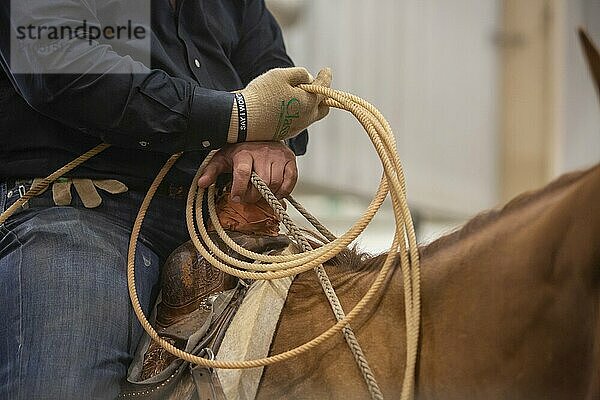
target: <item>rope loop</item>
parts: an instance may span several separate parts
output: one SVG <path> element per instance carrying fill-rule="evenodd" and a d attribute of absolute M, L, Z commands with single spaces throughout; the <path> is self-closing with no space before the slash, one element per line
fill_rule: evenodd
<path fill-rule="evenodd" d="M 284 256 L 273 256 L 254 253 L 239 246 L 228 236 L 220 224 L 216 214 L 214 185 L 208 189 L 208 208 L 211 221 L 221 239 L 235 251 L 245 257 L 258 261 L 253 263 L 238 260 L 225 254 L 210 238 L 203 223 L 202 199 L 206 191 L 197 186 L 197 181 L 215 152 L 210 153 L 198 170 L 189 190 L 186 207 L 186 220 L 191 239 L 201 255 L 215 267 L 226 273 L 245 279 L 268 280 L 291 276 L 319 267 L 338 254 L 361 234 L 390 193 L 396 226 L 392 244 L 382 267 L 364 296 L 349 313 L 338 319 L 337 323 L 307 343 L 279 354 L 260 359 L 239 361 L 219 360 L 208 360 L 180 350 L 161 338 L 148 321 L 140 305 L 135 285 L 135 252 L 138 237 L 145 214 L 158 185 L 180 155 L 176 155 L 169 159 L 154 181 L 143 202 L 133 227 L 128 256 L 128 284 L 130 296 L 135 313 L 148 335 L 170 353 L 191 363 L 212 368 L 235 369 L 253 368 L 270 365 L 298 356 L 313 349 L 346 330 L 362 314 L 369 310 L 380 294 L 390 273 L 399 259 L 404 280 L 405 311 L 407 332 L 406 339 L 407 343 L 406 362 L 401 398 L 405 400 L 414 398 L 414 384 L 420 325 L 420 280 L 419 257 L 415 232 L 407 203 L 404 174 L 396 149 L 395 139 L 388 123 L 378 110 L 368 102 L 354 95 L 325 87 L 312 85 L 300 85 L 304 90 L 325 96 L 327 105 L 348 111 L 354 115 L 364 128 L 381 160 L 383 168 L 383 176 L 374 198 L 364 213 L 346 233 L 336 239 L 328 232 L 323 235 L 333 240 L 316 249 L 308 249 L 303 253 Z M 261 190 L 281 220 L 295 237 L 297 233 L 291 226 L 283 208 L 277 199 L 268 195 L 268 191 Z M 251 182 L 260 189 L 265 185 L 254 175 Z M 293 206 L 295 201 L 289 200 Z"/>

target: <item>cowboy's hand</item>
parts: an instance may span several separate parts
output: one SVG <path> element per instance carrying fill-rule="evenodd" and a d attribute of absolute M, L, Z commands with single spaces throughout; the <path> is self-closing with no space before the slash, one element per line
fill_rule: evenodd
<path fill-rule="evenodd" d="M 280 141 L 297 135 L 310 125 L 326 116 L 329 110 L 328 106 L 323 102 L 324 96 L 311 93 L 299 88 L 299 84 L 310 84 L 330 87 L 332 76 L 330 68 L 323 68 L 315 80 L 305 68 L 295 67 L 292 68 L 279 68 L 273 69 L 256 78 L 248 84 L 246 88 L 237 93 L 233 105 L 228 136 L 228 142 L 233 143 L 251 141 Z"/>
<path fill-rule="evenodd" d="M 251 173 L 253 169 L 258 175 L 269 187 L 274 194 L 280 199 L 290 194 L 297 182 L 297 169 L 295 155 L 286 145 L 280 142 L 263 142 L 259 143 L 244 143 L 228 145 L 219 150 L 208 164 L 198 181 L 198 187 L 206 188 L 216 181 L 217 177 L 223 173 L 233 172 L 233 181 L 231 189 L 231 200 L 238 202 L 254 203 L 263 198 L 250 181 Z"/>

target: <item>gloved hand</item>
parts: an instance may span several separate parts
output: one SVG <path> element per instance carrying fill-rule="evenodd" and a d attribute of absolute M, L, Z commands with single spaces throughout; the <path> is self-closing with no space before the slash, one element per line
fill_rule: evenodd
<path fill-rule="evenodd" d="M 228 136 L 228 142 L 232 143 L 250 141 L 279 141 L 289 138 L 294 137 L 310 125 L 326 116 L 330 108 L 322 103 L 324 96 L 310 93 L 296 86 L 303 84 L 311 84 L 330 87 L 332 76 L 330 68 L 321 69 L 315 80 L 305 68 L 299 67 L 273 69 L 256 78 L 248 84 L 246 88 L 236 93 Z"/>

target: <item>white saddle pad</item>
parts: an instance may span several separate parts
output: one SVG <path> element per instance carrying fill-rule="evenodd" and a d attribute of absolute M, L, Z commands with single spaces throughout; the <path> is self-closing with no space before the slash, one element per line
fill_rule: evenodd
<path fill-rule="evenodd" d="M 232 361 L 258 359 L 268 356 L 269 351 L 278 321 L 294 277 L 289 277 L 270 281 L 255 281 L 250 287 L 247 294 L 226 333 L 215 359 Z M 256 368 L 240 370 L 234 370 L 218 369 L 217 373 L 228 400 L 255 400 L 264 367 Z M 290 254 L 292 250 L 288 248 L 280 254 Z"/>

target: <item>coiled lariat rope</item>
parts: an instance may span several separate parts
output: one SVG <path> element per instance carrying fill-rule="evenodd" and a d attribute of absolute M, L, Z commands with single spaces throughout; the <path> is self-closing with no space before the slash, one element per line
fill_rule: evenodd
<path fill-rule="evenodd" d="M 208 360 L 180 350 L 161 338 L 146 319 L 136 293 L 134 264 L 137 239 L 145 213 L 156 190 L 162 179 L 181 154 L 173 156 L 165 165 L 153 183 L 142 205 L 132 231 L 128 261 L 128 276 L 130 295 L 136 314 L 147 333 L 170 353 L 189 362 L 212 368 L 237 369 L 266 366 L 295 357 L 314 348 L 341 332 L 373 303 L 383 286 L 399 255 L 404 282 L 405 308 L 407 335 L 406 365 L 401 399 L 412 399 L 414 394 L 414 382 L 420 326 L 420 282 L 419 259 L 415 232 L 406 200 L 405 182 L 392 131 L 386 120 L 372 105 L 356 96 L 324 87 L 312 85 L 300 85 L 304 90 L 325 96 L 328 106 L 347 110 L 355 116 L 365 129 L 382 161 L 384 172 L 378 191 L 363 216 L 343 235 L 320 247 L 299 254 L 272 256 L 255 253 L 242 248 L 226 235 L 219 224 L 214 205 L 214 187 L 210 187 L 208 198 L 211 221 L 226 244 L 243 256 L 261 262 L 260 264 L 242 261 L 229 256 L 219 249 L 211 240 L 203 223 L 202 204 L 204 190 L 197 187 L 197 181 L 213 153 L 202 164 L 192 182 L 186 205 L 186 219 L 191 238 L 200 254 L 214 266 L 224 272 L 245 279 L 276 279 L 295 275 L 318 267 L 338 254 L 364 230 L 390 191 L 396 226 L 393 242 L 382 268 L 365 295 L 348 314 L 321 335 L 298 347 L 279 354 L 260 359 L 240 361 Z M 285 222 L 286 216 L 281 213 L 280 218 Z"/>
<path fill-rule="evenodd" d="M 351 94 L 316 85 L 299 85 L 306 91 L 324 96 L 327 106 L 350 111 L 363 126 L 380 158 L 383 166 L 383 176 L 376 194 L 364 213 L 346 233 L 337 239 L 300 206 L 299 210 L 329 242 L 314 250 L 302 245 L 302 235 L 292 223 L 281 205 L 269 190 L 265 191 L 257 175 L 253 174 L 252 181 L 267 199 L 286 227 L 306 251 L 298 254 L 272 256 L 255 253 L 241 247 L 228 237 L 219 223 L 214 204 L 215 189 L 212 185 L 208 191 L 209 216 L 221 239 L 240 255 L 261 262 L 252 263 L 239 260 L 227 255 L 212 242 L 203 223 L 202 202 L 205 190 L 198 188 L 197 181 L 215 151 L 207 157 L 198 170 L 192 182 L 186 205 L 186 220 L 191 238 L 200 254 L 215 267 L 226 273 L 245 279 L 268 280 L 292 276 L 315 268 L 321 281 L 328 280 L 321 265 L 336 256 L 361 234 L 390 193 L 396 226 L 392 244 L 382 267 L 363 298 L 344 316 L 343 310 L 334 310 L 338 322 L 321 334 L 305 344 L 279 354 L 260 359 L 240 361 L 208 360 L 183 351 L 161 338 L 146 318 L 139 301 L 135 285 L 135 258 L 137 242 L 145 215 L 159 185 L 182 153 L 171 156 L 156 176 L 143 201 L 133 226 L 129 246 L 127 273 L 129 293 L 132 305 L 139 321 L 149 336 L 170 353 L 191 363 L 211 368 L 240 369 L 266 366 L 290 359 L 313 349 L 341 332 L 345 333 L 348 342 L 349 326 L 361 315 L 370 309 L 382 290 L 391 271 L 399 257 L 404 286 L 406 333 L 406 362 L 401 398 L 405 400 L 414 398 L 416 368 L 420 325 L 420 278 L 419 257 L 415 232 L 406 199 L 405 179 L 391 128 L 379 111 L 369 103 Z M 106 143 L 91 150 L 32 187 L 21 199 L 0 216 L 0 225 L 29 199 L 45 190 L 52 182 L 87 160 L 109 147 Z M 377 399 L 382 396 L 369 385 L 372 397 Z M 296 201 L 290 198 L 290 204 L 297 205 Z"/>

